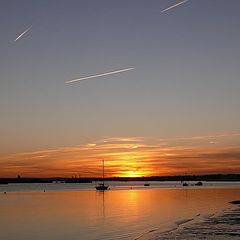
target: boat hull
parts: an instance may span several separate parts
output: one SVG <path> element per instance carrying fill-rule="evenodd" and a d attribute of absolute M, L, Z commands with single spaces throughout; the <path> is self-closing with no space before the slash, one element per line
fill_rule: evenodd
<path fill-rule="evenodd" d="M 109 188 L 109 186 L 101 185 L 97 186 L 96 185 L 96 190 L 103 191 L 110 189 Z"/>

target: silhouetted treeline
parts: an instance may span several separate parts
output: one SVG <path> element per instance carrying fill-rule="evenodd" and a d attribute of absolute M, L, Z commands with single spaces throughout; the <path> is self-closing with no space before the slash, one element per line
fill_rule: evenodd
<path fill-rule="evenodd" d="M 212 174 L 208 175 L 191 175 L 181 176 L 183 175 L 175 176 L 160 176 L 142 177 L 121 177 L 109 178 L 105 178 L 105 180 L 112 181 L 240 181 L 240 174 Z"/>
<path fill-rule="evenodd" d="M 212 174 L 208 175 L 198 175 L 176 176 L 161 176 L 141 177 L 121 177 L 105 178 L 106 181 L 240 181 L 240 174 Z M 103 179 L 101 178 L 80 178 L 75 177 L 69 178 L 60 177 L 48 178 L 24 178 L 19 176 L 16 178 L 0 178 L 0 184 L 17 183 L 53 183 L 51 182 L 59 183 L 63 182 L 68 183 L 90 183 L 93 181 L 100 181 Z"/>
<path fill-rule="evenodd" d="M 64 178 L 60 177 L 54 178 L 21 178 L 17 177 L 19 178 L 0 178 L 0 184 L 17 183 L 91 183 L 92 181 L 91 179 L 87 178 Z"/>

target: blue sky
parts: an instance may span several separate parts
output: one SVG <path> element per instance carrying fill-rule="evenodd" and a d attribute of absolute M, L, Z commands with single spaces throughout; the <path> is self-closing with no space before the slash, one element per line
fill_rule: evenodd
<path fill-rule="evenodd" d="M 240 33 L 239 29 L 240 17 L 239 12 L 240 4 L 239 0 L 191 0 L 163 14 L 161 10 L 178 2 L 174 0 L 120 0 L 90 0 L 82 1 L 66 0 L 30 1 L 2 0 L 0 10 L 0 106 L 1 114 L 0 135 L 0 153 L 4 154 L 41 149 L 76 145 L 96 141 L 105 137 L 149 137 L 157 139 L 240 132 L 239 126 L 240 116 L 239 108 L 240 96 L 239 91 Z M 112 71 L 133 66 L 134 70 L 120 74 L 98 78 L 70 85 L 63 84 L 65 81 L 89 75 Z M 31 25 L 30 31 L 14 43 L 14 39 Z"/>

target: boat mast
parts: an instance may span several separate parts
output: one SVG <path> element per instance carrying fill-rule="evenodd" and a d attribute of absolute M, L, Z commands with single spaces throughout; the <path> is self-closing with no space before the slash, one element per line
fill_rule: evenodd
<path fill-rule="evenodd" d="M 103 160 L 103 179 L 102 177 L 103 184 L 104 186 L 104 158 Z"/>

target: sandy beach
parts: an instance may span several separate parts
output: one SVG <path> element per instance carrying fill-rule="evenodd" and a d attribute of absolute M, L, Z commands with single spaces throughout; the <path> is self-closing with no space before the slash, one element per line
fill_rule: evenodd
<path fill-rule="evenodd" d="M 197 216 L 196 219 L 189 219 L 182 223 L 176 223 L 176 228 L 173 230 L 167 231 L 164 233 L 158 234 L 156 233 L 151 236 L 146 237 L 145 239 L 164 240 L 176 239 L 179 240 L 202 239 L 217 239 L 221 240 L 230 239 L 240 239 L 240 206 L 230 207 L 220 212 L 213 214 L 208 215 L 210 216 Z"/>

